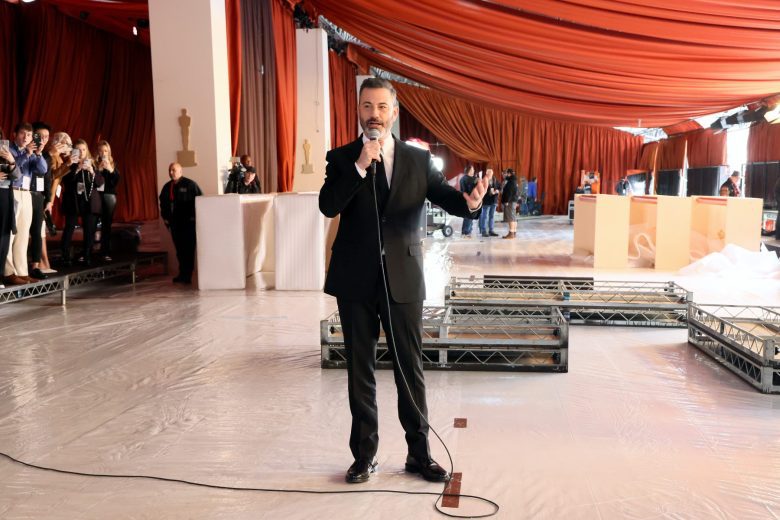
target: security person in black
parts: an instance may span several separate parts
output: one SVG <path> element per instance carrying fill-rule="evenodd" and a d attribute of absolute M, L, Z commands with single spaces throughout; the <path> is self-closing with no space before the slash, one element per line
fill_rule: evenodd
<path fill-rule="evenodd" d="M 171 163 L 169 167 L 169 176 L 171 180 L 164 185 L 159 196 L 162 217 L 171 234 L 176 250 L 179 267 L 179 275 L 172 280 L 176 283 L 190 284 L 194 265 L 196 246 L 195 207 L 195 197 L 202 195 L 202 191 L 194 181 L 182 176 L 182 166 L 178 163 Z"/>

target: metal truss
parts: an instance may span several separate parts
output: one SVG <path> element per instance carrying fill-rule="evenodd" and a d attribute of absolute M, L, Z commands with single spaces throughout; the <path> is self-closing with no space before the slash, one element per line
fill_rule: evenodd
<path fill-rule="evenodd" d="M 131 283 L 135 284 L 137 270 L 139 265 L 148 266 L 160 264 L 167 268 L 167 253 L 140 254 L 135 260 L 116 262 L 60 276 L 51 277 L 41 281 L 24 285 L 12 286 L 0 290 L 0 304 L 9 303 L 26 299 L 60 293 L 62 306 L 66 305 L 67 299 L 67 291 L 72 288 L 121 276 L 130 275 Z"/>
<path fill-rule="evenodd" d="M 449 304 L 461 306 L 469 305 L 490 306 L 555 306 L 560 308 L 571 324 L 640 326 L 653 327 L 686 327 L 687 303 L 691 298 L 692 294 L 673 282 L 599 281 L 588 279 L 527 279 L 492 277 L 473 278 L 452 278 L 445 292 L 445 299 Z"/>
<path fill-rule="evenodd" d="M 689 308 L 689 342 L 717 360 L 747 382 L 764 393 L 780 393 L 780 308 L 751 306 L 713 305 L 701 305 L 690 303 Z"/>
<path fill-rule="evenodd" d="M 520 371 L 545 371 L 568 372 L 568 324 L 558 308 L 512 308 L 508 309 L 468 306 L 464 307 L 425 307 L 423 311 L 423 322 L 422 355 L 424 368 L 433 369 Z M 338 312 L 321 322 L 322 368 L 347 368 L 347 355 Z M 377 350 L 377 367 L 382 368 L 392 368 L 392 352 L 388 349 L 386 339 L 382 333 L 379 339 Z"/>

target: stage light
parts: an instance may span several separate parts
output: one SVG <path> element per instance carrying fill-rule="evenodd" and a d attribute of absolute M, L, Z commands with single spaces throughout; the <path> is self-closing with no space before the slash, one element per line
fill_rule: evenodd
<path fill-rule="evenodd" d="M 441 172 L 443 172 L 444 162 L 443 158 L 435 156 L 432 156 L 432 162 L 435 168 Z"/>
<path fill-rule="evenodd" d="M 134 36 L 138 36 L 138 30 L 137 26 L 133 26 L 132 28 L 132 32 Z"/>
<path fill-rule="evenodd" d="M 780 123 L 780 104 L 773 109 L 768 111 L 764 114 L 764 118 L 771 124 Z"/>
<path fill-rule="evenodd" d="M 31 3 L 35 1 L 36 0 L 22 0 L 23 3 Z"/>

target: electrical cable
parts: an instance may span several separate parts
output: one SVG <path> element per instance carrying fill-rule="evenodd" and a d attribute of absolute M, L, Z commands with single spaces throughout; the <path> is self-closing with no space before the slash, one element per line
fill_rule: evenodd
<path fill-rule="evenodd" d="M 445 493 L 450 480 L 444 483 L 441 493 L 429 492 L 406 491 L 386 489 L 354 490 L 318 490 L 246 487 L 236 486 L 227 486 L 173 478 L 148 475 L 108 474 L 74 471 L 39 465 L 18 459 L 0 450 L 0 455 L 14 463 L 33 469 L 67 475 L 94 478 L 139 479 L 181 484 L 212 489 L 232 491 L 322 495 L 355 494 L 391 494 L 436 496 L 434 507 L 436 511 L 447 517 L 476 519 L 492 517 L 498 513 L 500 506 L 492 500 L 476 495 Z M 387 331 L 388 347 L 391 347 L 406 390 L 413 405 L 420 416 L 434 434 L 444 448 L 449 460 L 451 478 L 454 468 L 452 456 L 446 444 L 416 403 L 405 375 L 401 369 L 392 331 L 392 321 L 385 265 L 382 253 L 381 228 L 376 189 L 376 174 L 372 178 L 372 188 L 377 227 L 380 261 L 383 281 L 385 301 L 387 307 L 389 331 Z M 445 497 L 469 498 L 489 504 L 494 508 L 494 512 L 478 515 L 458 515 L 445 512 L 440 508 L 439 503 Z"/>
<path fill-rule="evenodd" d="M 411 402 L 419 415 L 440 442 L 448 456 L 450 468 L 448 481 L 444 483 L 444 488 L 434 503 L 435 510 L 443 515 L 454 518 L 487 518 L 496 515 L 501 507 L 496 502 L 480 496 L 472 497 L 493 505 L 495 509 L 492 513 L 472 516 L 457 515 L 445 512 L 440 508 L 439 503 L 443 498 L 454 470 L 454 463 L 450 452 L 446 444 L 421 410 L 415 400 L 410 387 L 401 366 L 395 346 L 390 305 L 389 290 L 384 258 L 379 210 L 377 197 L 375 165 L 371 170 L 375 214 L 377 227 L 378 248 L 380 263 L 380 270 L 382 274 L 385 302 L 387 308 L 389 329 L 386 333 L 388 346 L 392 350 L 395 362 Z"/>

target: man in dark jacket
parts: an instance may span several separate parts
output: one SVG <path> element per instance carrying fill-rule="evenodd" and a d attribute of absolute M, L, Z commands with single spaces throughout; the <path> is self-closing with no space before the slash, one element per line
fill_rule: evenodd
<path fill-rule="evenodd" d="M 171 180 L 164 185 L 159 196 L 162 219 L 170 232 L 175 246 L 179 265 L 179 275 L 173 278 L 174 283 L 190 284 L 194 266 L 196 246 L 195 209 L 195 197 L 202 195 L 202 191 L 194 181 L 182 176 L 182 166 L 178 163 L 171 163 L 169 167 L 169 176 Z"/>
<path fill-rule="evenodd" d="M 260 182 L 255 168 L 253 165 L 253 161 L 250 155 L 241 155 L 240 162 L 235 164 L 229 175 L 227 184 L 224 193 L 253 194 L 258 194 L 262 191 Z"/>
<path fill-rule="evenodd" d="M 407 443 L 406 471 L 421 474 L 426 480 L 441 482 L 449 479 L 448 473 L 432 459 L 428 442 L 429 430 L 422 359 L 422 308 L 425 293 L 421 218 L 426 198 L 451 213 L 464 217 L 478 218 L 486 183 L 480 180 L 468 196 L 449 186 L 441 173 L 433 167 L 430 152 L 409 146 L 393 137 L 390 130 L 399 113 L 395 90 L 390 81 L 368 77 L 360 87 L 358 113 L 364 137 L 328 152 L 325 182 L 319 194 L 320 211 L 327 217 L 341 215 L 324 291 L 336 297 L 347 351 L 349 405 L 352 416 L 350 447 L 354 460 L 346 475 L 346 481 L 352 483 L 366 482 L 375 470 L 374 458 L 378 447 L 378 424 L 375 375 L 376 351 L 380 322 L 388 338 L 388 347 L 395 352 L 393 359 L 398 399 L 398 412 Z M 408 383 L 411 394 L 403 383 L 402 375 Z"/>
<path fill-rule="evenodd" d="M 739 197 L 741 193 L 739 185 L 740 179 L 740 175 L 738 171 L 734 171 L 728 179 L 721 185 L 720 190 L 720 195 L 723 196 L 735 197 Z"/>
<path fill-rule="evenodd" d="M 501 195 L 501 199 L 504 215 L 504 221 L 508 223 L 509 229 L 507 235 L 502 238 L 506 239 L 512 239 L 516 237 L 517 220 L 516 211 L 516 204 L 519 198 L 519 189 L 516 176 L 513 169 L 509 168 L 505 171 L 505 183 Z"/>

